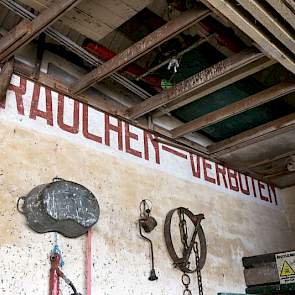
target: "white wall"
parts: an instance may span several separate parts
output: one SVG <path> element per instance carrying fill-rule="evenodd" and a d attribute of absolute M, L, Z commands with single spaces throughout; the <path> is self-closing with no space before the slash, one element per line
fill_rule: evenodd
<path fill-rule="evenodd" d="M 16 209 L 16 199 L 29 192 L 34 186 L 48 182 L 55 176 L 78 182 L 87 187 L 97 196 L 101 209 L 100 220 L 93 230 L 93 281 L 92 294 L 150 294 L 159 295 L 182 294 L 181 273 L 173 267 L 167 252 L 163 237 L 163 227 L 165 216 L 169 210 L 181 206 L 189 208 L 195 213 L 204 213 L 206 219 L 202 222 L 208 243 L 208 258 L 203 270 L 204 294 L 215 294 L 219 292 L 243 292 L 245 288 L 241 258 L 245 256 L 283 250 L 295 246 L 281 202 L 281 192 L 261 182 L 218 166 L 213 163 L 179 150 L 170 150 L 149 142 L 148 159 L 142 130 L 130 127 L 135 136 L 126 136 L 126 125 L 122 122 L 122 152 L 118 147 L 118 133 L 111 131 L 108 145 L 104 114 L 90 110 L 88 131 L 101 137 L 101 143 L 85 137 L 85 122 L 82 117 L 82 104 L 79 108 L 79 124 L 75 133 L 69 133 L 61 123 L 57 105 L 58 95 L 52 91 L 52 113 L 47 103 L 47 113 L 37 113 L 37 109 L 45 112 L 45 99 L 50 97 L 43 88 L 39 94 L 33 83 L 25 81 L 25 88 L 18 98 L 22 100 L 17 111 L 16 96 L 21 81 L 15 76 L 12 82 L 18 88 L 8 92 L 5 108 L 0 108 L 1 165 L 0 170 L 0 251 L 1 255 L 0 294 L 48 294 L 49 255 L 53 244 L 53 233 L 41 235 L 33 232 L 27 227 L 25 219 Z M 85 295 L 86 237 L 73 240 L 59 237 L 59 242 L 64 254 L 65 264 L 64 271 Z M 137 224 L 139 203 L 144 198 L 150 199 L 154 204 L 153 215 L 159 224 L 151 236 L 154 241 L 156 270 L 160 280 L 154 282 L 148 281 L 149 269 L 149 258 L 148 245 L 139 237 Z M 197 295 L 196 275 L 192 275 L 192 292 Z M 69 110 L 63 121 L 69 125 L 73 124 Z M 66 111 L 73 105 L 73 101 L 66 99 Z M 215 168 L 221 169 L 224 174 L 219 174 L 219 185 Z M 159 153 L 160 165 L 154 156 Z M 121 123 L 112 118 L 111 123 L 116 124 Z M 64 286 L 63 294 L 70 294 Z M 35 106 L 35 112 L 32 101 L 38 102 Z"/>

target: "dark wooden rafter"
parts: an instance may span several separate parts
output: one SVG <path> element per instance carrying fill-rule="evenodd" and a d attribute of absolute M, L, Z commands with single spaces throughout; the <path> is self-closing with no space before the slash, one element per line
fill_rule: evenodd
<path fill-rule="evenodd" d="M 295 83 L 282 82 L 278 84 L 267 89 L 231 104 L 217 110 L 204 115 L 180 126 L 175 128 L 171 131 L 173 139 L 174 138 L 180 137 L 188 133 L 199 130 L 205 127 L 209 126 L 233 116 L 268 102 L 289 94 L 295 91 Z"/>
<path fill-rule="evenodd" d="M 197 100 L 218 90 L 222 88 L 232 84 L 240 80 L 258 72 L 276 63 L 275 61 L 268 58 L 265 56 L 255 61 L 245 65 L 241 68 L 236 69 L 217 79 L 211 82 L 205 86 L 199 89 L 197 92 L 190 96 L 186 97 L 181 97 L 176 99 L 162 107 L 158 110 L 153 113 L 153 118 L 164 116 L 162 115 L 168 114 L 172 111 Z"/>
<path fill-rule="evenodd" d="M 13 73 L 14 61 L 14 59 L 11 59 L 8 61 L 2 66 L 0 76 L 0 101 L 5 99 L 6 93 Z"/>
<path fill-rule="evenodd" d="M 207 90 L 213 83 L 215 91 L 217 87 L 215 83 L 219 79 L 223 78 L 225 81 L 228 74 L 232 78 L 231 74 L 239 69 L 242 73 L 244 67 L 265 57 L 264 54 L 252 48 L 251 49 L 247 49 L 220 62 L 196 74 L 181 82 L 174 87 L 166 91 L 164 91 L 144 101 L 137 105 L 130 108 L 126 111 L 126 116 L 132 119 L 136 119 L 169 103 L 179 98 L 185 99 L 187 96 L 191 97 L 195 96 L 202 97 L 204 92 L 208 94 Z M 202 96 L 198 95 L 202 92 Z M 262 63 L 265 63 L 265 58 Z"/>
<path fill-rule="evenodd" d="M 295 113 L 291 113 L 291 114 L 259 126 L 243 132 L 239 134 L 208 146 L 208 150 L 210 154 L 214 154 L 216 157 L 227 154 L 242 148 L 251 144 L 255 144 L 256 143 L 280 134 L 286 133 L 294 129 L 295 125 Z"/>
<path fill-rule="evenodd" d="M 290 151 L 271 158 L 264 159 L 260 161 L 256 161 L 255 163 L 250 164 L 243 168 L 247 169 L 251 169 L 264 165 L 280 160 L 287 159 L 294 155 L 295 155 L 295 146 L 293 151 Z"/>
<path fill-rule="evenodd" d="M 60 82 L 55 79 L 50 75 L 40 72 L 39 76 L 35 78 L 35 68 L 27 65 L 21 62 L 16 60 L 14 66 L 14 72 L 35 82 L 55 90 L 56 91 L 83 103 L 85 103 L 97 110 L 104 112 L 129 123 L 135 126 L 143 129 L 148 130 L 164 140 L 171 145 L 175 144 L 178 148 L 184 147 L 185 150 L 191 150 L 202 155 L 208 155 L 208 152 L 206 148 L 197 143 L 185 138 L 175 140 L 171 138 L 170 130 L 157 126 L 155 123 L 152 128 L 150 128 L 147 120 L 143 118 L 135 123 L 129 120 L 121 115 L 125 108 L 121 105 L 117 103 L 112 103 L 109 99 L 100 98 L 102 99 L 94 98 L 82 94 L 74 95 L 70 92 L 70 87 Z"/>
<path fill-rule="evenodd" d="M 64 1 L 55 1 L 47 8 L 40 13 L 34 20 L 30 21 L 24 20 L 0 39 L 0 63 L 8 59 L 13 56 L 16 50 L 28 43 L 37 36 L 49 26 L 71 9 L 78 4 L 82 0 L 66 0 Z"/>
<path fill-rule="evenodd" d="M 77 94 L 82 92 L 89 87 L 114 73 L 152 50 L 171 38 L 183 31 L 210 14 L 209 9 L 199 8 L 189 10 L 183 13 L 182 14 L 148 35 L 111 59 L 95 69 L 82 78 L 79 82 L 72 86 L 72 93 Z"/>

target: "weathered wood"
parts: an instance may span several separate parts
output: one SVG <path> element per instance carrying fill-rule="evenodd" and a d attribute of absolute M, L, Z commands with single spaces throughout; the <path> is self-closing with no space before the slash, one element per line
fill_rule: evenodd
<path fill-rule="evenodd" d="M 136 14 L 137 12 L 141 10 L 152 2 L 152 0 L 104 0 L 106 1 L 98 0 L 85 0 L 78 5 L 61 18 L 61 26 L 59 25 L 56 27 L 60 32 L 63 25 L 73 29 L 81 34 L 98 42 L 100 40 L 106 36 Z M 20 0 L 23 4 L 27 5 L 40 12 L 48 7 L 51 2 L 48 0 Z"/>
<path fill-rule="evenodd" d="M 204 115 L 189 122 L 181 125 L 175 128 L 171 132 L 173 138 L 179 137 L 191 132 L 196 131 L 236 115 L 263 104 L 270 101 L 291 93 L 295 91 L 295 83 L 282 82 L 258 93 L 229 105 L 217 110 Z"/>
<path fill-rule="evenodd" d="M 209 152 L 218 156 L 226 154 L 232 152 L 241 148 L 248 145 L 253 144 L 257 142 L 262 141 L 273 136 L 287 132 L 293 129 L 295 125 L 295 113 L 291 114 L 283 117 L 267 123 L 246 131 L 232 137 L 213 144 L 208 147 Z"/>
<path fill-rule="evenodd" d="M 72 86 L 72 93 L 77 94 L 82 92 L 89 87 L 107 77 L 135 60 L 151 51 L 153 49 L 194 24 L 210 14 L 209 9 L 197 8 L 186 12 L 177 17 L 136 43 L 92 71 L 82 78 L 79 82 Z"/>
<path fill-rule="evenodd" d="M 15 44 L 28 33 L 32 30 L 32 24 L 30 21 L 24 20 L 17 25 L 16 25 L 14 29 L 6 33 L 0 40 L 0 55 L 8 49 L 11 51 L 14 49 Z"/>
<path fill-rule="evenodd" d="M 276 294 L 280 295 L 284 294 L 289 295 L 294 295 L 295 293 L 295 284 L 271 284 L 272 285 L 258 286 L 253 286 L 246 288 L 246 294 L 253 294 L 258 295 L 256 294 L 263 295 L 261 294 L 272 295 Z"/>
<path fill-rule="evenodd" d="M 293 35 L 287 30 L 285 26 L 281 24 L 279 20 L 270 12 L 265 9 L 261 0 L 238 0 L 239 3 L 253 16 L 265 27 L 279 40 L 295 55 L 295 39 Z M 293 17 L 295 18 L 295 14 Z"/>
<path fill-rule="evenodd" d="M 271 253 L 258 255 L 253 256 L 245 257 L 242 258 L 242 263 L 245 269 L 246 268 L 251 268 L 256 267 L 260 265 L 272 263 L 276 261 L 275 258 L 275 254 L 278 254 L 274 252 L 275 253 Z"/>
<path fill-rule="evenodd" d="M 5 63 L 1 70 L 0 77 L 0 101 L 5 99 L 7 90 L 13 73 L 14 59 L 11 59 Z"/>
<path fill-rule="evenodd" d="M 59 18 L 80 2 L 82 0 L 67 0 L 63 1 L 57 1 L 53 2 L 51 6 L 41 12 L 31 23 L 31 27 L 22 31 L 21 26 L 25 24 L 27 25 L 26 21 L 22 22 L 20 26 L 17 26 L 8 33 L 8 37 L 1 38 L 0 41 L 0 59 L 2 62 L 8 59 L 13 56 L 15 51 L 19 48 L 28 43 Z"/>
<path fill-rule="evenodd" d="M 270 59 L 264 56 L 258 60 L 246 65 L 241 68 L 229 73 L 222 77 L 213 81 L 192 95 L 187 96 L 178 98 L 153 113 L 153 117 L 160 117 L 172 111 L 190 103 L 199 99 L 216 91 L 233 83 L 258 72 L 276 63 L 276 61 Z"/>
<path fill-rule="evenodd" d="M 282 64 L 286 68 L 290 71 L 295 74 L 295 61 L 287 54 L 276 45 L 255 23 L 248 19 L 245 14 L 241 14 L 236 6 L 234 1 L 216 0 L 202 0 L 203 3 L 208 5 L 208 6 L 212 5 L 216 10 L 226 17 L 241 30 L 255 41 L 258 45 L 265 53 L 273 58 Z"/>
<path fill-rule="evenodd" d="M 273 263 L 270 263 L 258 266 L 257 267 L 244 269 L 244 274 L 245 282 L 247 286 L 251 286 L 264 284 L 273 283 L 279 283 L 279 277 L 277 267 L 275 262 L 271 262 Z"/>
<path fill-rule="evenodd" d="M 293 0 L 289 1 L 275 0 L 265 0 L 285 19 L 295 30 L 295 19 L 294 14 L 295 8 L 292 9 L 293 6 L 289 5 L 285 5 L 287 4 L 291 4 Z"/>
<path fill-rule="evenodd" d="M 254 49 L 247 49 L 212 66 L 181 82 L 174 87 L 166 91 L 160 93 L 127 110 L 126 115 L 130 118 L 134 119 L 139 117 L 145 114 L 171 102 L 177 98 L 187 95 L 194 95 L 195 92 L 202 90 L 214 81 L 221 78 L 238 69 L 243 67 L 248 64 L 258 60 L 263 57 L 263 54 Z"/>

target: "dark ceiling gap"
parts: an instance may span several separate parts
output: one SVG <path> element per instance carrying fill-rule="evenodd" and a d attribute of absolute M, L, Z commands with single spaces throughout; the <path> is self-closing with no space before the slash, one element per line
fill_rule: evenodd
<path fill-rule="evenodd" d="M 227 138 L 234 136 L 240 133 L 266 123 L 282 117 L 289 114 L 293 113 L 295 110 L 295 106 L 293 107 L 286 103 L 285 97 L 283 97 L 270 102 L 265 104 L 244 112 L 215 124 L 202 129 L 203 133 L 210 138 L 216 142 L 220 141 Z"/>

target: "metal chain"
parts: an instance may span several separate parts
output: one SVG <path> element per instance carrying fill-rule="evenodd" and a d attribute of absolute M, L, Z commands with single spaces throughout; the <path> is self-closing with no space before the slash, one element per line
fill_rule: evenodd
<path fill-rule="evenodd" d="M 182 278 L 182 284 L 183 284 L 185 288 L 183 292 L 183 295 L 192 295 L 192 293 L 190 289 L 189 290 L 190 278 L 186 273 L 183 273 Z"/>
<path fill-rule="evenodd" d="M 180 231 L 181 241 L 183 245 L 185 250 L 188 249 L 188 232 L 187 225 L 186 221 L 184 217 L 184 213 L 181 211 L 179 211 L 179 220 L 180 218 L 179 227 Z"/>
<path fill-rule="evenodd" d="M 202 280 L 201 272 L 199 262 L 200 261 L 198 247 L 198 243 L 196 242 L 195 241 L 193 249 L 195 253 L 196 267 L 197 276 L 199 292 L 199 295 L 203 295 L 203 291 Z"/>

